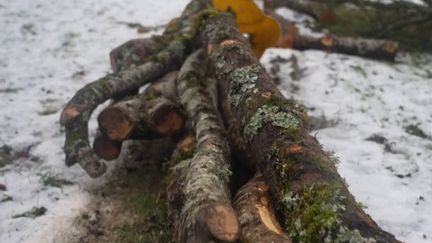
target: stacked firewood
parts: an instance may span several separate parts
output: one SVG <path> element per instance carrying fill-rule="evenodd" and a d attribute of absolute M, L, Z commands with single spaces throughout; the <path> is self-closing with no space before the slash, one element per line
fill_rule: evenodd
<path fill-rule="evenodd" d="M 66 139 L 65 144 L 66 162 L 69 166 L 77 163 L 92 177 L 100 177 L 106 171 L 105 160 L 113 160 L 119 155 L 123 141 L 133 139 L 151 139 L 170 136 L 178 143 L 171 156 L 166 193 L 171 214 L 175 223 L 175 242 L 291 242 L 400 242 L 390 234 L 382 230 L 356 202 L 337 172 L 335 158 L 324 151 L 316 139 L 307 132 L 307 115 L 303 106 L 284 98 L 251 50 L 249 41 L 237 30 L 232 14 L 215 11 L 208 0 L 192 0 L 179 18 L 171 22 L 161 36 L 129 41 L 110 52 L 113 73 L 85 86 L 76 93 L 63 110 L 60 121 L 65 127 Z M 95 108 L 107 100 L 113 102 L 98 115 L 99 131 L 91 148 L 88 136 L 88 121 Z M 239 176 L 247 179 L 238 189 L 232 181 Z M 139 88 L 150 85 L 140 93 Z"/>

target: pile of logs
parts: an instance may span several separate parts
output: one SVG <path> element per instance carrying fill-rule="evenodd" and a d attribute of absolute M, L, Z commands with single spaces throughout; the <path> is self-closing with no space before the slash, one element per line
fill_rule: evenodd
<path fill-rule="evenodd" d="M 178 144 L 170 157 L 166 193 L 171 214 L 175 223 L 175 242 L 399 242 L 394 236 L 382 230 L 353 198 L 336 169 L 336 159 L 324 151 L 316 139 L 307 132 L 307 115 L 304 107 L 290 100 L 285 99 L 252 52 L 248 42 L 238 30 L 231 14 L 215 11 L 208 0 L 192 0 L 185 9 L 180 17 L 170 23 L 162 35 L 130 41 L 113 50 L 110 55 L 113 73 L 91 83 L 79 90 L 68 103 L 61 114 L 61 122 L 65 127 L 66 140 L 64 148 L 68 165 L 78 164 L 92 177 L 100 177 L 106 170 L 105 160 L 113 160 L 119 155 L 123 141 L 133 139 L 150 139 L 171 136 Z M 91 148 L 88 135 L 88 121 L 95 108 L 107 100 L 113 102 L 98 115 L 99 131 Z M 146 84 L 150 85 L 140 94 L 139 89 Z"/>

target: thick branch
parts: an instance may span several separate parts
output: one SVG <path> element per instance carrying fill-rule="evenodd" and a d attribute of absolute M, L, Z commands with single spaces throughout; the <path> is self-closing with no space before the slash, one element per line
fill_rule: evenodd
<path fill-rule="evenodd" d="M 346 242 L 399 242 L 390 234 L 380 229 L 372 219 L 361 209 L 347 189 L 342 178 L 338 175 L 333 159 L 325 152 L 315 138 L 309 135 L 306 129 L 306 113 L 302 106 L 283 97 L 267 73 L 254 56 L 241 33 L 235 27 L 234 21 L 230 15 L 221 14 L 209 18 L 202 27 L 202 37 L 207 47 L 207 52 L 215 73 L 220 83 L 220 98 L 223 115 L 230 130 L 229 136 L 239 136 L 243 139 L 232 138 L 233 144 L 257 166 L 263 173 L 269 186 L 277 208 L 284 221 L 284 225 L 293 241 L 310 242 Z"/>
<path fill-rule="evenodd" d="M 217 114 L 216 108 L 212 104 L 212 100 L 206 92 L 202 83 L 203 79 L 201 75 L 204 68 L 202 64 L 203 51 L 199 50 L 188 57 L 180 71 L 177 84 L 178 95 L 192 122 L 196 134 L 197 146 L 196 152 L 188 163 L 187 170 L 184 177 L 183 187 L 184 201 L 181 212 L 177 221 L 177 242 L 207 242 L 213 239 L 232 242 L 238 238 L 240 231 L 236 213 L 230 204 L 230 196 L 228 186 L 230 172 L 229 165 L 230 152 L 228 143 L 226 139 L 222 123 Z"/>

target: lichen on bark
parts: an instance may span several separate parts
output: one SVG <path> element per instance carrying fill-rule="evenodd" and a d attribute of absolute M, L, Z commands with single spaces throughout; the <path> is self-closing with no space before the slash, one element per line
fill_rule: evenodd
<path fill-rule="evenodd" d="M 231 81 L 229 96 L 230 104 L 234 106 L 238 106 L 242 98 L 254 89 L 261 70 L 261 66 L 257 64 L 252 65 L 238 68 L 232 70 L 228 75 L 228 77 Z"/>
<path fill-rule="evenodd" d="M 371 238 L 363 238 L 358 230 L 351 230 L 342 224 L 341 214 L 345 209 L 345 197 L 341 191 L 344 187 L 336 183 L 332 184 L 313 184 L 310 186 L 304 186 L 301 191 L 295 192 L 291 191 L 280 194 L 284 209 L 287 213 L 287 217 L 285 221 L 285 226 L 288 230 L 290 236 L 296 242 L 302 243 L 322 241 L 326 243 L 340 243 L 345 242 L 354 243 L 372 243 L 376 241 Z"/>
<path fill-rule="evenodd" d="M 284 129 L 288 133 L 294 132 L 298 129 L 301 124 L 300 120 L 292 114 L 288 112 L 282 111 L 280 107 L 276 106 L 262 105 L 258 110 L 252 117 L 246 125 L 243 132 L 246 138 L 250 141 L 259 131 L 262 127 L 268 123 L 273 125 Z"/>

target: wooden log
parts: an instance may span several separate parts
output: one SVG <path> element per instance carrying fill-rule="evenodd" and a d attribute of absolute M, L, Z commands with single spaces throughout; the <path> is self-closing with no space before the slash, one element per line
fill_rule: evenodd
<path fill-rule="evenodd" d="M 122 142 L 116 141 L 111 140 L 98 129 L 96 133 L 95 138 L 93 142 L 93 148 L 97 156 L 105 160 L 112 160 L 116 159 L 120 155 L 122 144 Z"/>
<path fill-rule="evenodd" d="M 231 205 L 230 194 L 228 187 L 230 172 L 229 166 L 230 152 L 222 122 L 219 118 L 216 109 L 212 104 L 211 98 L 204 88 L 202 73 L 205 69 L 203 65 L 203 50 L 198 50 L 188 57 L 180 70 L 177 82 L 177 88 L 181 103 L 185 108 L 191 120 L 196 135 L 197 145 L 196 152 L 190 160 L 186 161 L 187 164 L 182 183 L 181 192 L 183 196 L 179 197 L 185 199 L 181 203 L 181 210 L 176 220 L 176 242 L 181 243 L 185 242 L 192 243 L 215 241 L 233 242 L 239 237 L 240 229 L 236 213 Z"/>
<path fill-rule="evenodd" d="M 270 242 L 277 243 L 292 243 L 291 239 L 285 234 L 278 222 L 271 203 L 271 199 L 268 191 L 269 187 L 260 173 L 258 173 L 236 193 L 234 200 L 234 207 L 238 214 L 241 227 L 241 232 L 240 241 L 246 243 L 250 242 L 259 243 L 266 243 Z"/>
<path fill-rule="evenodd" d="M 65 126 L 65 130 L 66 138 L 64 148 L 66 156 L 66 163 L 69 167 L 77 162 L 92 177 L 100 177 L 106 170 L 106 165 L 97 156 L 89 145 L 88 136 L 88 122 L 91 114 L 98 105 L 109 99 L 124 95 L 136 90 L 141 86 L 161 76 L 174 68 L 177 64 L 182 62 L 190 46 L 191 41 L 195 37 L 198 25 L 194 29 L 192 24 L 202 17 L 195 15 L 201 10 L 206 9 L 209 4 L 205 1 L 192 1 L 185 9 L 180 18 L 175 25 L 166 27 L 171 32 L 175 32 L 177 36 L 167 34 L 166 38 L 170 39 L 169 44 L 159 53 L 151 57 L 148 61 L 141 65 L 130 69 L 121 71 L 115 74 L 110 74 L 85 86 L 76 93 L 63 110 L 60 119 L 60 123 Z"/>
<path fill-rule="evenodd" d="M 294 41 L 293 48 L 301 50 L 312 49 L 324 50 L 329 52 L 347 54 L 360 56 L 375 59 L 394 61 L 398 48 L 398 43 L 390 40 L 369 39 L 356 37 L 341 37 L 333 35 L 329 35 L 319 38 L 303 35 L 297 35 Z"/>
<path fill-rule="evenodd" d="M 269 186 L 277 210 L 282 219 L 283 225 L 294 242 L 400 242 L 394 236 L 382 230 L 363 210 L 349 192 L 343 180 L 337 172 L 334 158 L 324 151 L 316 139 L 306 131 L 307 112 L 301 105 L 285 99 L 267 73 L 252 53 L 245 38 L 236 28 L 232 16 L 225 14 L 215 14 L 207 18 L 201 28 L 201 38 L 207 48 L 207 54 L 214 72 L 219 81 L 220 106 L 231 138 L 232 147 L 239 151 L 262 171 Z"/>
<path fill-rule="evenodd" d="M 165 136 L 172 136 L 179 133 L 183 129 L 186 119 L 180 106 L 161 96 L 154 96 L 151 94 L 144 93 L 128 100 L 121 101 L 108 107 L 101 112 L 98 117 L 99 129 L 110 139 L 116 141 L 121 141 L 129 139 L 152 139 Z"/>

